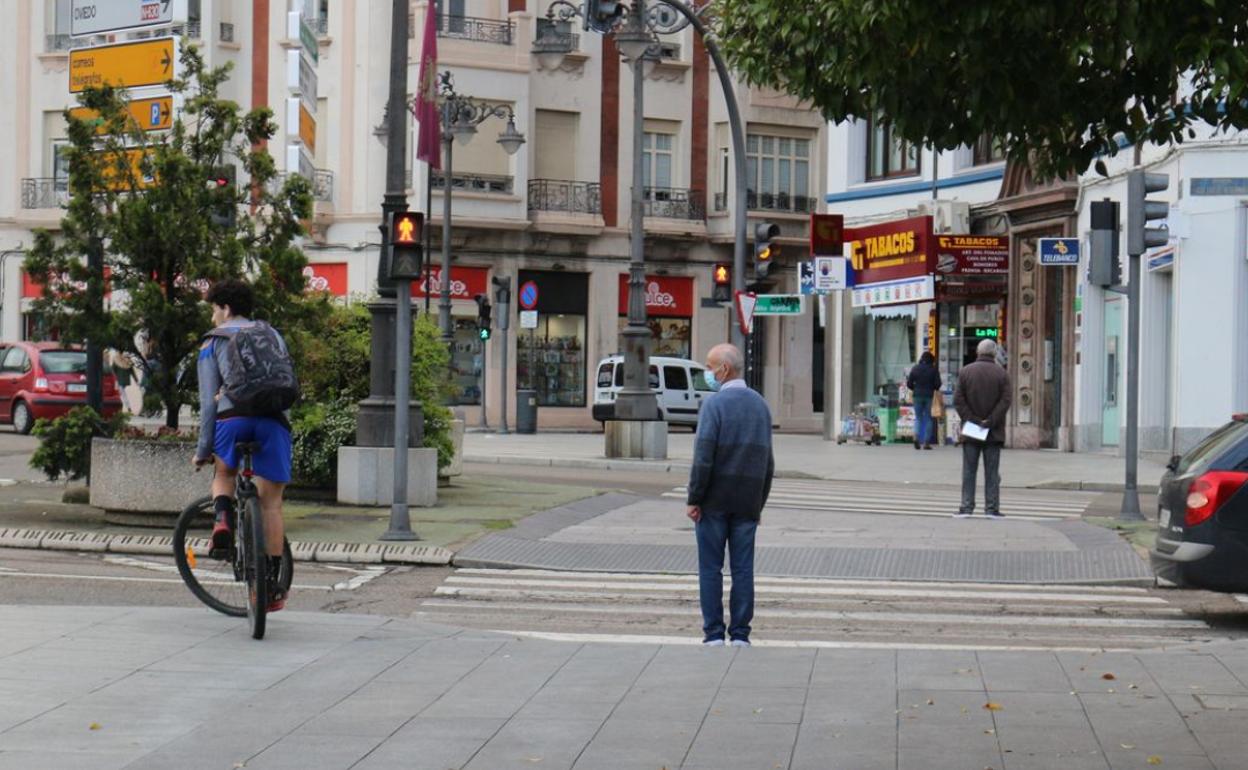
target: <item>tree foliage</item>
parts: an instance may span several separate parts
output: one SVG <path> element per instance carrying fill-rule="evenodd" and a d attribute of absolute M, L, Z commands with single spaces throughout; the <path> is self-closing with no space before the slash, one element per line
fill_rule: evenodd
<path fill-rule="evenodd" d="M 149 392 L 158 393 L 169 426 L 176 426 L 180 405 L 194 402 L 194 377 L 179 377 L 192 362 L 202 336 L 211 326 L 202 292 L 211 281 L 248 275 L 257 289 L 258 314 L 280 328 L 323 317 L 327 303 L 301 302 L 306 260 L 296 242 L 312 209 L 310 184 L 293 174 L 279 188 L 275 164 L 264 144 L 277 132 L 272 113 L 267 107 L 245 112 L 218 94 L 231 68 L 207 68 L 195 46 L 185 45 L 181 58 L 184 76 L 169 85 L 183 103 L 168 133 L 145 133 L 133 124 L 124 92 L 108 87 L 87 90 L 79 99 L 95 118 L 64 114 L 68 124 L 69 201 L 59 234 L 39 230 L 23 269 L 44 282 L 43 296 L 35 303 L 65 340 L 93 341 L 107 347 L 136 352 L 135 334 L 148 333 L 158 366 L 140 358 L 147 371 Z M 86 266 L 89 250 L 101 249 L 108 286 Z M 209 183 L 227 166 L 234 166 L 241 184 L 219 187 Z"/>
<path fill-rule="evenodd" d="M 1241 0 L 924 0 L 714 0 L 717 33 L 734 68 L 753 84 L 783 90 L 810 103 L 832 122 L 880 114 L 904 140 L 949 150 L 987 135 L 1007 138 L 1010 157 L 1026 159 L 1044 176 L 1082 172 L 1100 155 L 1114 155 L 1123 142 L 1181 142 L 1197 121 L 1229 129 L 1248 128 L 1248 107 L 1243 98 L 1248 79 L 1248 5 Z"/>

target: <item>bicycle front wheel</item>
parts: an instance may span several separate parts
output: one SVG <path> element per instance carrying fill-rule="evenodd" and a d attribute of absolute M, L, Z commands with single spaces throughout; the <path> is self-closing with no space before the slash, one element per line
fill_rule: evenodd
<path fill-rule="evenodd" d="M 192 536 L 190 532 L 196 525 L 212 519 L 212 497 L 203 497 L 192 503 L 181 513 L 176 523 L 173 538 L 173 553 L 179 573 L 194 596 L 214 610 L 233 617 L 245 617 L 248 612 L 246 584 L 236 577 L 233 547 L 216 559 L 209 555 L 210 542 L 207 538 Z"/>
<path fill-rule="evenodd" d="M 268 556 L 266 551 L 263 519 L 258 498 L 250 497 L 245 500 L 244 510 L 240 512 L 238 540 L 248 589 L 247 613 L 253 639 L 262 639 L 265 632 L 267 611 L 270 594 Z"/>

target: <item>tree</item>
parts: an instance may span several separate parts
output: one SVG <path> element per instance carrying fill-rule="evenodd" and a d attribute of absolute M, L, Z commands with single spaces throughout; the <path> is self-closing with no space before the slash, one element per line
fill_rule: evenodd
<path fill-rule="evenodd" d="M 39 230 L 23 268 L 44 285 L 36 306 L 65 339 L 97 342 L 101 346 L 136 352 L 135 333 L 146 333 L 156 353 L 140 361 L 148 376 L 148 388 L 165 408 L 167 426 L 176 427 L 180 405 L 194 402 L 193 361 L 211 318 L 201 295 L 210 282 L 249 274 L 257 290 L 260 316 L 280 326 L 324 313 L 326 302 L 301 303 L 306 259 L 296 243 L 312 210 L 310 184 L 293 174 L 279 188 L 277 171 L 264 143 L 277 132 L 271 110 L 262 107 L 243 114 L 238 105 L 218 95 L 231 67 L 208 69 L 194 46 L 186 45 L 180 58 L 185 76 L 169 84 L 184 105 L 167 133 L 145 134 L 132 121 L 124 93 L 109 87 L 86 90 L 79 100 L 94 118 L 65 113 L 68 124 L 69 201 L 59 235 Z M 89 271 L 86 258 L 92 248 L 103 251 L 104 276 Z M 234 174 L 235 163 L 248 185 L 215 183 Z"/>
<path fill-rule="evenodd" d="M 948 150 L 988 135 L 1006 138 L 1009 157 L 1030 160 L 1042 176 L 1084 171 L 1100 155 L 1115 155 L 1121 142 L 1182 142 L 1198 121 L 1228 129 L 1247 128 L 1248 55 L 1243 46 L 1248 33 L 1248 5 L 1239 0 L 955 0 L 816 0 L 715 0 L 717 32 L 732 64 L 751 84 L 779 89 L 807 101 L 832 122 L 878 115 L 904 140 Z"/>

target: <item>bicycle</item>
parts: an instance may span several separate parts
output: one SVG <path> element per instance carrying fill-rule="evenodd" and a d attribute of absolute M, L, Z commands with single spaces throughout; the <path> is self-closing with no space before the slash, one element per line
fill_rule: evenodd
<path fill-rule="evenodd" d="M 172 546 L 179 573 L 193 595 L 209 607 L 228 616 L 248 618 L 253 639 L 262 639 L 265 632 L 267 609 L 271 594 L 268 564 L 259 496 L 253 478 L 252 455 L 259 447 L 253 443 L 239 443 L 240 467 L 235 484 L 235 519 L 232 544 L 224 553 L 214 555 L 209 551 L 209 539 L 189 537 L 190 530 L 205 519 L 212 521 L 214 500 L 209 496 L 196 500 L 181 512 L 175 526 Z M 293 577 L 293 557 L 289 542 L 285 537 L 276 588 L 288 593 Z"/>

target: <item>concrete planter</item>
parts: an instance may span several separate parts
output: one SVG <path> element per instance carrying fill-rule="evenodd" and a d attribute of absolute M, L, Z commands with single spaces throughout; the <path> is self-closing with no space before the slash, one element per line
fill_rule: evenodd
<path fill-rule="evenodd" d="M 447 478 L 462 475 L 463 471 L 463 448 L 465 428 L 465 421 L 461 419 L 453 419 L 451 423 L 451 434 L 454 451 L 452 461 L 446 468 L 439 470 L 439 478 Z"/>
<path fill-rule="evenodd" d="M 111 511 L 146 513 L 176 514 L 196 499 L 209 494 L 212 477 L 211 467 L 196 473 L 191 463 L 195 445 L 188 442 L 127 440 L 121 441 L 97 438 L 92 441 L 91 458 L 91 477 L 89 501 L 92 506 Z"/>

